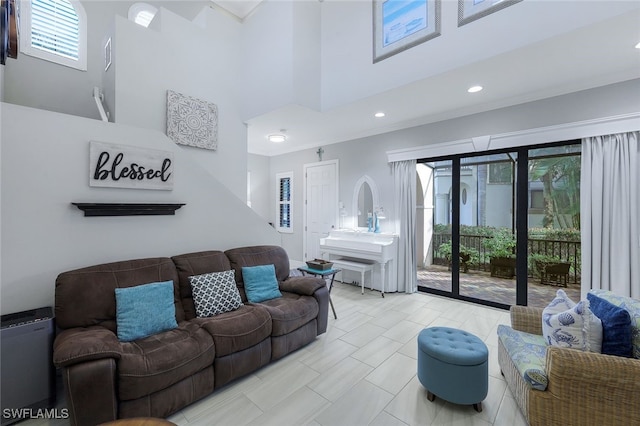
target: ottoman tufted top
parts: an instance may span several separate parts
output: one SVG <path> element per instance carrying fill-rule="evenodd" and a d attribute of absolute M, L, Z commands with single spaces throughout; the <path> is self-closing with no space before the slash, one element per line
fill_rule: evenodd
<path fill-rule="evenodd" d="M 431 327 L 423 330 L 419 333 L 418 340 L 418 350 L 445 363 L 456 365 L 478 365 L 487 361 L 488 357 L 488 350 L 486 345 L 477 336 L 462 330 L 445 327 Z"/>

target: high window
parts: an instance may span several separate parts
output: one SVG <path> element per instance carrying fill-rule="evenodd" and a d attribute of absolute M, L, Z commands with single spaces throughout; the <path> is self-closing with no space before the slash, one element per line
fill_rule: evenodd
<path fill-rule="evenodd" d="M 128 19 L 144 27 L 147 28 L 157 13 L 158 9 L 153 6 L 146 3 L 134 3 L 130 8 L 128 12 Z"/>
<path fill-rule="evenodd" d="M 276 214 L 277 216 L 276 229 L 280 232 L 291 233 L 293 232 L 292 223 L 292 182 L 293 172 L 288 172 L 286 173 L 280 173 L 276 175 L 276 184 L 277 210 Z"/>
<path fill-rule="evenodd" d="M 86 16 L 84 9 L 78 0 L 30 0 L 21 3 L 20 21 L 21 25 L 21 50 L 24 54 L 81 70 L 86 70 L 86 37 L 87 33 Z"/>

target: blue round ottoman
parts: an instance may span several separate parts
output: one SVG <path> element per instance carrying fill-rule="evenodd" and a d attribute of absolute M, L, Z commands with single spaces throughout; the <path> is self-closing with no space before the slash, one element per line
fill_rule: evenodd
<path fill-rule="evenodd" d="M 482 412 L 482 402 L 488 394 L 488 350 L 484 342 L 474 335 L 465 331 L 446 327 L 431 327 L 421 331 L 418 336 L 418 378 L 422 385 L 426 388 L 429 401 L 433 401 L 436 396 L 453 403 L 469 405 L 473 405 L 477 412 Z"/>

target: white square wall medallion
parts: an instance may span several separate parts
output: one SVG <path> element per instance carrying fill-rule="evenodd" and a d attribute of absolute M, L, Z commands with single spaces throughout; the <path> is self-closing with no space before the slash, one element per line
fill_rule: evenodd
<path fill-rule="evenodd" d="M 167 90 L 167 136 L 178 144 L 213 150 L 217 150 L 218 109 L 216 105 L 205 101 L 170 90 Z"/>

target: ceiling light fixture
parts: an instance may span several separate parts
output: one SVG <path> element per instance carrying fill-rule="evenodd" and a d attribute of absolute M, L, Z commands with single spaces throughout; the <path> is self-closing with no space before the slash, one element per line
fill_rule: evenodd
<path fill-rule="evenodd" d="M 272 135 L 268 135 L 268 140 L 271 142 L 276 143 L 280 143 L 286 141 L 286 136 L 282 134 L 270 134 Z"/>
<path fill-rule="evenodd" d="M 383 112 L 378 112 L 373 115 L 377 118 L 381 118 L 385 116 L 385 113 Z"/>
<path fill-rule="evenodd" d="M 483 87 L 479 85 L 477 85 L 470 87 L 467 91 L 470 93 L 474 93 L 479 92 L 484 89 L 483 88 Z"/>
<path fill-rule="evenodd" d="M 640 42 L 638 42 L 635 46 L 636 49 L 640 49 Z"/>

